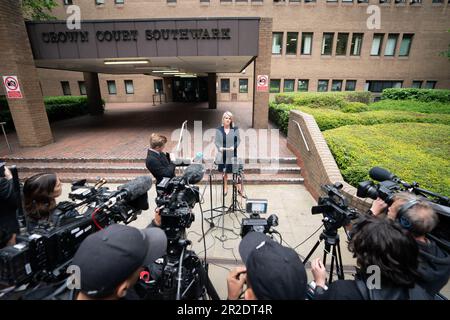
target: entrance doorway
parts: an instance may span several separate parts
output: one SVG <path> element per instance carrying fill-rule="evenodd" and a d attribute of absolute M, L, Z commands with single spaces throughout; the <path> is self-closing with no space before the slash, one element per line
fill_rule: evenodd
<path fill-rule="evenodd" d="M 196 78 L 173 78 L 172 82 L 173 94 L 173 98 L 174 102 L 208 102 L 208 84 L 207 77 L 198 77 Z"/>

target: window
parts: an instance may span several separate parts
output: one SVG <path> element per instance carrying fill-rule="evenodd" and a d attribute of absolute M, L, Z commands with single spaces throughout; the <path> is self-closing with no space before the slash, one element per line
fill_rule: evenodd
<path fill-rule="evenodd" d="M 389 3 L 392 1 L 390 0 L 379 0 L 380 5 L 381 4 L 385 3 Z"/>
<path fill-rule="evenodd" d="M 316 2 L 316 0 L 304 0 L 305 3 L 309 3 Z"/>
<path fill-rule="evenodd" d="M 309 80 L 300 80 L 299 78 L 298 82 L 297 91 L 302 92 L 308 91 L 309 84 Z"/>
<path fill-rule="evenodd" d="M 107 82 L 108 92 L 110 95 L 114 95 L 117 94 L 116 84 L 114 80 L 108 80 Z"/>
<path fill-rule="evenodd" d="M 384 36 L 384 34 L 374 34 L 373 39 L 371 50 L 371 55 L 374 56 L 379 56 L 380 54 Z"/>
<path fill-rule="evenodd" d="M 230 91 L 230 79 L 221 79 L 221 92 L 224 93 L 229 93 Z"/>
<path fill-rule="evenodd" d="M 163 81 L 162 79 L 154 79 L 154 89 L 155 93 L 162 93 L 164 92 Z"/>
<path fill-rule="evenodd" d="M 63 95 L 71 95 L 70 85 L 68 81 L 61 81 L 61 84 Z"/>
<path fill-rule="evenodd" d="M 333 80 L 332 83 L 331 91 L 342 91 L 342 85 L 343 81 L 341 80 Z"/>
<path fill-rule="evenodd" d="M 437 81 L 426 81 L 425 88 L 428 89 L 435 89 L 435 88 Z"/>
<path fill-rule="evenodd" d="M 397 34 L 389 34 L 388 37 L 385 48 L 384 56 L 394 56 L 397 43 L 397 40 L 399 35 Z"/>
<path fill-rule="evenodd" d="M 346 55 L 347 51 L 346 52 L 347 48 L 349 34 L 347 33 L 338 33 L 336 48 L 336 55 Z"/>
<path fill-rule="evenodd" d="M 97 5 L 101 5 L 105 3 L 105 0 L 95 0 L 95 4 Z"/>
<path fill-rule="evenodd" d="M 296 55 L 297 53 L 298 32 L 288 32 L 287 34 L 286 53 L 286 54 L 291 55 Z"/>
<path fill-rule="evenodd" d="M 389 88 L 401 88 L 402 86 L 402 81 L 380 81 L 376 80 L 378 81 L 366 81 L 366 89 L 372 92 L 382 92 L 384 89 Z"/>
<path fill-rule="evenodd" d="M 63 0 L 63 4 L 66 5 L 72 5 L 73 3 L 73 1 L 71 0 Z"/>
<path fill-rule="evenodd" d="M 283 33 L 279 32 L 275 32 L 273 33 L 272 42 L 272 54 L 276 54 L 278 55 L 282 54 L 282 47 L 283 37 Z"/>
<path fill-rule="evenodd" d="M 432 3 L 443 3 L 443 0 L 432 0 Z"/>
<path fill-rule="evenodd" d="M 302 33 L 301 54 L 304 55 L 311 55 L 312 43 L 313 33 Z"/>
<path fill-rule="evenodd" d="M 368 0 L 357 0 L 358 3 L 367 3 L 370 1 Z"/>
<path fill-rule="evenodd" d="M 318 82 L 318 86 L 317 91 L 321 92 L 325 92 L 328 91 L 328 85 L 329 81 L 327 80 L 319 80 Z"/>
<path fill-rule="evenodd" d="M 294 92 L 295 79 L 285 79 L 284 81 L 284 85 L 283 92 Z"/>
<path fill-rule="evenodd" d="M 248 93 L 248 79 L 239 79 L 239 93 Z"/>
<path fill-rule="evenodd" d="M 362 42 L 363 38 L 363 34 L 361 33 L 354 33 L 352 36 L 351 50 L 350 55 L 355 56 L 360 56 L 361 52 Z"/>
<path fill-rule="evenodd" d="M 414 80 L 412 83 L 412 88 L 421 88 L 423 83 L 423 81 L 419 80 Z"/>
<path fill-rule="evenodd" d="M 124 4 L 125 1 L 123 0 L 115 0 L 115 4 Z"/>
<path fill-rule="evenodd" d="M 126 95 L 127 94 L 134 94 L 134 91 L 133 80 L 124 80 L 125 88 Z"/>
<path fill-rule="evenodd" d="M 86 81 L 78 81 L 79 88 L 80 92 L 80 95 L 87 95 L 86 87 L 85 82 Z"/>
<path fill-rule="evenodd" d="M 403 34 L 403 37 L 401 43 L 399 52 L 399 56 L 409 56 L 411 46 L 414 34 Z"/>
<path fill-rule="evenodd" d="M 270 93 L 279 93 L 280 91 L 280 79 L 271 79 L 270 82 Z"/>
<path fill-rule="evenodd" d="M 353 3 L 353 0 L 342 0 L 343 3 Z"/>
<path fill-rule="evenodd" d="M 330 55 L 332 54 L 332 50 L 333 44 L 334 33 L 325 33 L 323 34 L 322 49 L 321 54 L 324 55 Z"/>
<path fill-rule="evenodd" d="M 354 80 L 347 80 L 346 82 L 345 91 L 355 91 L 356 87 L 356 82 L 358 81 Z"/>
<path fill-rule="evenodd" d="M 413 4 L 421 4 L 422 2 L 422 0 L 411 0 L 410 2 L 411 6 Z"/>

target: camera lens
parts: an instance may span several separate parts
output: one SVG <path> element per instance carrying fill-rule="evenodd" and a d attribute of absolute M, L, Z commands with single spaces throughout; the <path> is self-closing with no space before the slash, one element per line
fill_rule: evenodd
<path fill-rule="evenodd" d="M 368 197 L 374 200 L 378 199 L 378 190 L 374 183 L 371 181 L 366 181 L 359 183 L 357 191 L 357 196 L 362 198 L 366 198 Z"/>

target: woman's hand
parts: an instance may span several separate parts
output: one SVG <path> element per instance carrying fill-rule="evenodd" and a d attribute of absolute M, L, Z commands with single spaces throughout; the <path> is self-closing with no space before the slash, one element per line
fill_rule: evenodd
<path fill-rule="evenodd" d="M 321 287 L 324 288 L 326 283 L 326 269 L 322 262 L 321 263 L 320 258 L 315 258 L 311 263 L 311 269 L 316 285 Z"/>

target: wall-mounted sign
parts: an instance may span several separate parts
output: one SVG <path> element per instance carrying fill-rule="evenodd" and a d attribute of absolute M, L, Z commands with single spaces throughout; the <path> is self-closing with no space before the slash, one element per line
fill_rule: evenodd
<path fill-rule="evenodd" d="M 257 91 L 260 92 L 267 92 L 268 90 L 268 85 L 269 79 L 268 75 L 258 75 L 257 78 Z"/>
<path fill-rule="evenodd" d="M 20 88 L 20 85 L 17 76 L 3 76 L 3 81 L 7 94 L 7 98 L 10 99 L 19 99 L 23 98 Z"/>

